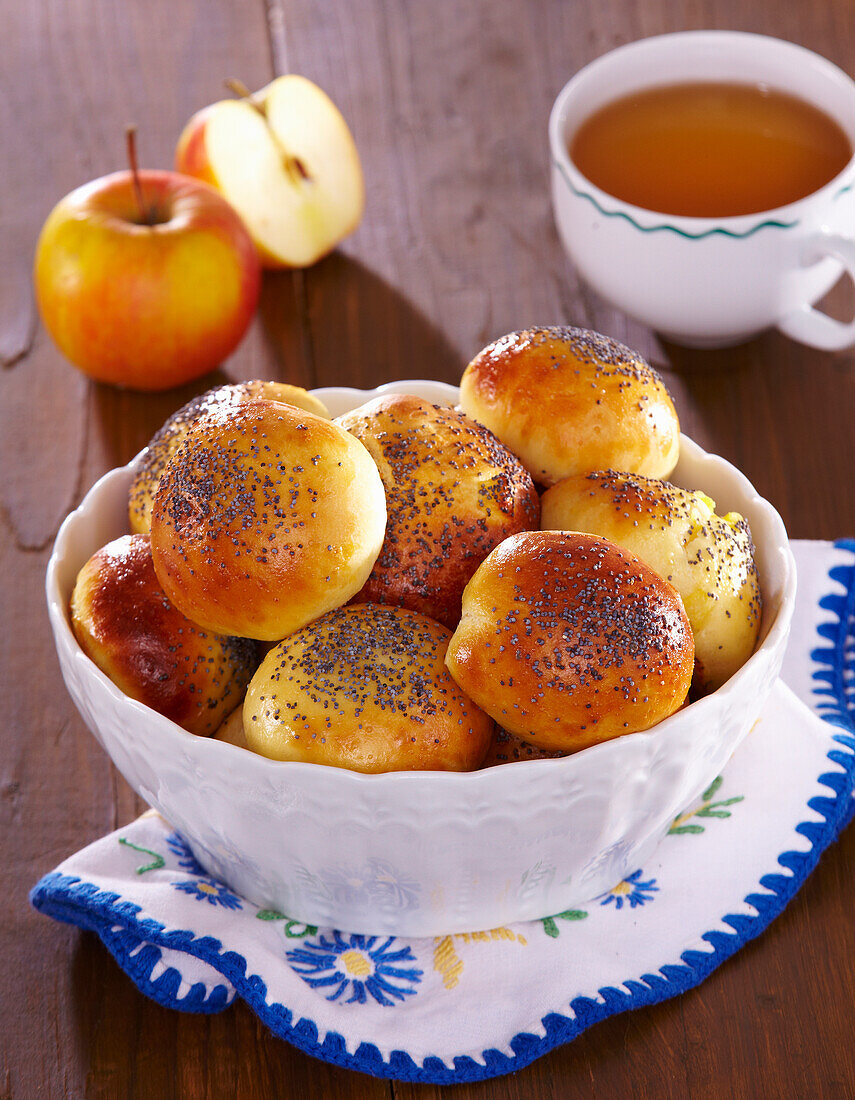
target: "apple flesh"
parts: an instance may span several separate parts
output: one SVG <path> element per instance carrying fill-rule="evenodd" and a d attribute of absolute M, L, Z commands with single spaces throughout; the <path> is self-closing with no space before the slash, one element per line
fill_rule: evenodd
<path fill-rule="evenodd" d="M 48 216 L 37 245 L 34 274 L 37 299 L 43 322 L 64 355 L 85 373 L 98 380 L 140 390 L 163 390 L 201 376 L 219 365 L 239 344 L 254 314 L 260 290 L 260 266 L 255 248 L 238 215 L 214 189 L 196 180 L 165 171 L 139 171 L 143 203 L 150 225 L 145 222 L 134 192 L 133 172 L 124 171 L 95 180 L 64 197 Z"/>
<path fill-rule="evenodd" d="M 345 121 L 330 98 L 312 82 L 295 74 L 280 77 L 251 97 L 218 102 L 197 113 L 184 128 L 176 152 L 176 169 L 213 185 L 238 211 L 257 246 L 263 265 L 270 267 L 305 267 L 320 259 L 358 226 L 364 207 L 364 184 L 357 148 Z"/>

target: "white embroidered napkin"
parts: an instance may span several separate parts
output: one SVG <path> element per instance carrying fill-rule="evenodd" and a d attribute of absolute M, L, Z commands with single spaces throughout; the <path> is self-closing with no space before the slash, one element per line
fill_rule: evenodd
<path fill-rule="evenodd" d="M 31 895 L 34 906 L 51 916 L 95 930 L 140 989 L 161 1003 L 186 1011 L 217 1012 L 239 994 L 274 1032 L 318 1057 L 379 1076 L 440 1083 L 481 1079 L 517 1069 L 609 1014 L 667 998 L 697 984 L 781 911 L 852 813 L 855 776 L 855 543 L 793 543 L 799 571 L 799 598 L 784 669 L 759 722 L 719 778 L 674 821 L 652 860 L 586 906 L 488 932 L 409 940 L 317 928 L 256 907 L 207 875 L 181 838 L 154 811 L 82 850 L 40 881 Z"/>

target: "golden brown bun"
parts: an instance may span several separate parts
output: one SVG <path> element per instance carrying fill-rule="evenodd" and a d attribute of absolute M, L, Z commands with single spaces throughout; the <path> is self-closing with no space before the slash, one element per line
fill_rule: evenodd
<path fill-rule="evenodd" d="M 531 478 L 519 461 L 483 427 L 451 409 L 438 407 L 411 395 L 391 395 L 374 400 L 334 421 L 362 440 L 376 462 L 386 490 L 388 521 L 383 550 L 357 600 L 404 606 L 427 615 L 452 629 L 459 622 L 462 591 L 482 559 L 509 534 L 539 527 L 539 499 Z"/>
<path fill-rule="evenodd" d="M 677 710 L 688 693 L 693 669 L 692 634 L 680 597 L 666 581 L 632 555 L 601 538 L 577 533 L 550 531 L 516 535 L 505 541 L 481 565 L 464 592 L 462 620 L 449 645 L 446 663 L 460 687 L 504 728 L 538 747 L 569 752 L 634 731 L 647 729 Z"/>
<path fill-rule="evenodd" d="M 127 695 L 151 707 L 193 733 L 208 736 L 239 703 L 259 660 L 256 643 L 242 638 L 217 636 L 194 625 L 169 602 L 155 576 L 148 535 L 125 535 L 99 550 L 80 571 L 70 600 L 73 631 L 85 653 Z"/>
<path fill-rule="evenodd" d="M 503 764 L 530 760 L 557 759 L 565 755 L 564 753 L 541 748 L 524 741 L 515 735 L 497 726 L 486 757 L 481 765 L 482 769 Z"/>
<path fill-rule="evenodd" d="M 172 414 L 153 437 L 143 452 L 131 486 L 129 500 L 129 518 L 132 532 L 150 533 L 152 505 L 163 470 L 193 424 L 206 414 L 215 410 L 259 399 L 276 400 L 329 419 L 329 412 L 321 401 L 303 388 L 283 383 L 254 380 L 245 382 L 220 386 L 196 397 Z"/>
<path fill-rule="evenodd" d="M 241 748 L 248 749 L 246 738 L 243 727 L 243 700 L 220 725 L 214 734 L 214 738 L 234 745 Z"/>
<path fill-rule="evenodd" d="M 744 518 L 736 513 L 715 515 L 715 502 L 701 492 L 692 492 L 655 480 L 609 470 L 566 479 L 547 491 L 542 498 L 542 528 L 586 531 L 604 537 L 635 554 L 675 586 L 681 596 L 693 630 L 696 656 L 696 686 L 709 691 L 720 686 L 747 660 L 755 646 L 760 623 L 761 598 L 750 530 Z"/>
<path fill-rule="evenodd" d="M 152 515 L 152 548 L 157 575 L 171 601 L 193 620 L 215 631 L 266 640 L 279 639 L 350 599 L 364 584 L 382 545 L 385 528 L 385 495 L 377 469 L 367 450 L 354 437 L 331 422 L 282 403 L 260 400 L 211 412 L 193 426 L 163 472 Z"/>
<path fill-rule="evenodd" d="M 658 374 L 636 353 L 616 341 L 596 333 L 569 326 L 532 329 L 509 334 L 483 349 L 465 370 L 459 391 L 462 410 L 491 430 L 520 459 L 538 483 L 547 486 L 573 474 L 612 467 L 656 477 L 667 477 L 677 463 L 679 448 L 679 424 L 672 401 Z"/>
<path fill-rule="evenodd" d="M 422 615 L 403 608 L 361 603 L 334 611 L 287 638 L 267 656 L 250 684 L 244 708 L 244 728 L 249 749 L 274 759 L 311 762 L 373 773 L 403 770 L 472 770 L 479 766 L 487 751 L 494 723 L 465 696 L 449 675 L 444 662 L 450 631 Z"/>

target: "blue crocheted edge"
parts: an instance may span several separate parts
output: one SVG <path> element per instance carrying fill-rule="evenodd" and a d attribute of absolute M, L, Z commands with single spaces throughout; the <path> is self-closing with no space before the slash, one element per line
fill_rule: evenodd
<path fill-rule="evenodd" d="M 221 983 L 210 989 L 198 982 L 179 1000 L 180 972 L 170 966 L 155 980 L 150 979 L 153 965 L 161 959 L 160 947 L 182 951 L 214 967 L 274 1033 L 308 1054 L 337 1065 L 379 1077 L 424 1083 L 447 1084 L 484 1080 L 518 1070 L 610 1015 L 670 999 L 697 985 L 739 949 L 762 932 L 796 894 L 824 851 L 853 816 L 855 777 L 855 688 L 845 682 L 855 662 L 847 659 L 846 642 L 855 614 L 855 540 L 842 540 L 834 545 L 853 553 L 853 564 L 833 567 L 828 576 L 843 587 L 844 593 L 824 596 L 819 605 L 835 618 L 817 629 L 826 644 L 812 650 L 811 657 L 821 667 L 813 674 L 822 718 L 842 730 L 831 739 L 842 747 L 830 750 L 826 756 L 843 770 L 821 774 L 817 781 L 834 793 L 809 799 L 808 807 L 823 817 L 825 822 L 801 822 L 795 830 L 812 843 L 808 852 L 787 851 L 778 856 L 778 863 L 792 874 L 765 874 L 758 883 L 767 893 L 751 893 L 745 899 L 757 912 L 756 916 L 729 914 L 721 918 L 734 932 L 710 931 L 702 937 L 712 948 L 711 952 L 685 951 L 681 963 L 663 966 L 659 972 L 626 981 L 623 989 L 608 987 L 598 990 L 603 1001 L 581 996 L 570 1003 L 574 1019 L 555 1012 L 544 1017 L 545 1037 L 520 1032 L 510 1041 L 513 1057 L 494 1049 L 483 1051 L 484 1065 L 467 1056 L 453 1058 L 453 1070 L 437 1057 L 427 1057 L 420 1067 L 405 1051 L 393 1051 L 386 1062 L 375 1045 L 364 1043 L 351 1055 L 341 1034 L 329 1031 L 321 1042 L 315 1022 L 302 1018 L 296 1021 L 284 1004 L 268 1004 L 266 986 L 259 976 L 246 974 L 246 960 L 211 937 L 196 937 L 191 931 L 168 931 L 156 920 L 139 917 L 139 907 L 78 878 L 51 873 L 39 882 L 29 897 L 34 907 L 49 916 L 96 932 L 124 970 L 144 993 L 166 1007 L 192 1012 L 215 1013 L 230 1004 L 230 991 Z"/>

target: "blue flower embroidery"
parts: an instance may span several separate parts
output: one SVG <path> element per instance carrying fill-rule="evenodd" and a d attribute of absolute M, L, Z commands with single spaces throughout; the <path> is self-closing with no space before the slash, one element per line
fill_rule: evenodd
<path fill-rule="evenodd" d="M 176 832 L 166 837 L 166 843 L 170 850 L 178 859 L 179 866 L 190 874 L 198 876 L 206 876 L 206 872 L 196 859 L 189 846 Z"/>
<path fill-rule="evenodd" d="M 200 900 L 205 900 L 211 904 L 229 909 L 242 909 L 242 904 L 238 896 L 222 883 L 208 875 L 205 870 L 196 859 L 188 845 L 176 832 L 166 837 L 166 843 L 170 850 L 178 859 L 179 867 L 190 875 L 195 876 L 193 880 L 170 883 L 174 888 Z"/>
<path fill-rule="evenodd" d="M 653 894 L 659 890 L 655 878 L 641 882 L 642 869 L 639 869 L 601 896 L 600 905 L 604 906 L 614 902 L 616 909 L 620 910 L 627 901 L 632 909 L 653 899 Z"/>
<path fill-rule="evenodd" d="M 293 969 L 310 987 L 325 991 L 327 1001 L 337 1001 L 349 992 L 345 1003 L 366 1003 L 368 993 L 380 1005 L 389 1006 L 418 991 L 414 988 L 421 980 L 423 971 L 410 967 L 400 967 L 401 963 L 417 961 L 409 946 L 393 950 L 394 936 L 384 940 L 375 936 L 352 935 L 346 936 L 335 930 L 330 938 L 322 934 L 317 942 L 307 940 L 298 948 L 288 951 L 286 956 Z"/>
<path fill-rule="evenodd" d="M 242 909 L 242 904 L 239 898 L 223 884 L 211 878 L 203 878 L 199 879 L 171 883 L 175 888 L 200 900 L 204 899 L 211 904 L 229 909 Z"/>

